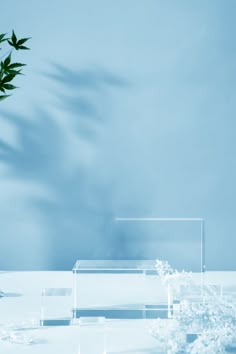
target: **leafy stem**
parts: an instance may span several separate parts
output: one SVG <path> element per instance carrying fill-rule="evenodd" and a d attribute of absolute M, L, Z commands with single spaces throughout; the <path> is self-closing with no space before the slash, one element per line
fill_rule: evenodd
<path fill-rule="evenodd" d="M 24 45 L 31 38 L 24 38 L 18 39 L 13 29 L 11 38 L 8 38 L 6 33 L 0 34 L 0 45 L 7 43 L 11 47 L 8 51 L 1 56 L 0 61 L 0 93 L 2 93 L 0 96 L 0 102 L 10 96 L 8 92 L 13 90 L 17 88 L 17 86 L 13 85 L 12 82 L 17 75 L 22 75 L 22 69 L 26 64 L 16 62 L 12 62 L 12 54 L 14 50 L 18 51 L 19 50 L 28 50 L 30 49 Z M 0 46 L 0 51 L 2 49 Z"/>

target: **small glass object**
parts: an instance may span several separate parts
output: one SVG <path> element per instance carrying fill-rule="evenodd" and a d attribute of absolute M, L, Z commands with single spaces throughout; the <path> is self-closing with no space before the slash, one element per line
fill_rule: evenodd
<path fill-rule="evenodd" d="M 41 315 L 40 326 L 65 326 L 70 325 L 72 317 L 72 288 L 45 288 L 41 294 Z"/>
<path fill-rule="evenodd" d="M 78 260 L 75 264 L 73 269 L 74 277 L 74 295 L 73 318 L 90 317 L 104 317 L 108 319 L 138 319 L 167 318 L 168 314 L 167 289 L 163 286 L 155 268 L 155 260 Z"/>

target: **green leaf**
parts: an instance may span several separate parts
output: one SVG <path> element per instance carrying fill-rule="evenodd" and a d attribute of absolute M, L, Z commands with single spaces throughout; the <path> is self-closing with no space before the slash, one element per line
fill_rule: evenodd
<path fill-rule="evenodd" d="M 19 49 L 16 43 L 14 43 L 10 41 L 8 41 L 9 45 L 13 47 L 14 49 L 19 50 Z"/>
<path fill-rule="evenodd" d="M 23 44 L 31 38 L 31 37 L 27 38 L 23 38 L 19 40 L 18 39 L 17 45 L 22 45 Z"/>
<path fill-rule="evenodd" d="M 17 87 L 11 84 L 3 84 L 3 88 L 7 90 L 12 90 L 16 88 L 17 88 Z"/>
<path fill-rule="evenodd" d="M 9 40 L 7 40 L 9 45 L 14 47 L 14 44 Z"/>
<path fill-rule="evenodd" d="M 22 38 L 19 40 L 17 40 L 17 38 L 14 32 L 14 29 L 12 32 L 11 40 L 8 40 L 9 45 L 13 47 L 17 50 L 29 50 L 29 48 L 25 46 L 22 45 L 30 39 L 30 37 L 26 38 Z"/>
<path fill-rule="evenodd" d="M 0 95 L 0 101 L 1 101 L 5 99 L 11 95 Z"/>
<path fill-rule="evenodd" d="M 11 61 L 11 52 L 4 61 L 4 68 L 8 67 Z"/>
<path fill-rule="evenodd" d="M 6 32 L 5 34 L 0 34 L 0 43 L 5 41 L 8 39 L 3 37 L 7 36 L 6 35 Z"/>
<path fill-rule="evenodd" d="M 10 74 L 6 75 L 2 80 L 3 85 L 4 84 L 13 80 L 17 74 Z"/>
<path fill-rule="evenodd" d="M 21 67 L 26 66 L 26 64 L 18 63 L 13 63 L 9 65 L 8 68 L 9 69 L 13 69 Z"/>
<path fill-rule="evenodd" d="M 8 75 L 9 74 L 20 75 L 25 75 L 21 73 L 21 70 L 7 70 Z"/>
<path fill-rule="evenodd" d="M 12 35 L 11 40 L 13 44 L 16 44 L 17 42 L 17 38 L 14 32 L 14 30 L 12 30 Z"/>
<path fill-rule="evenodd" d="M 17 48 L 16 49 L 26 50 L 30 50 L 31 49 L 27 47 L 22 45 L 17 45 Z"/>
<path fill-rule="evenodd" d="M 1 40 L 6 36 L 6 32 L 5 34 L 0 34 L 0 40 Z"/>
<path fill-rule="evenodd" d="M 5 93 L 5 90 L 2 86 L 2 84 L 0 84 L 0 91 Z"/>
<path fill-rule="evenodd" d="M 22 45 L 18 45 L 18 43 L 14 43 L 8 40 L 9 45 L 13 47 L 13 48 L 17 50 L 21 49 L 25 50 L 29 50 L 31 49 Z"/>

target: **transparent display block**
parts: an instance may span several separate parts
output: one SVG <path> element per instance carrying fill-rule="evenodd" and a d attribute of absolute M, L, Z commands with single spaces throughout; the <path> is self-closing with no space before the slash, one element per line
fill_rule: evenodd
<path fill-rule="evenodd" d="M 166 318 L 168 315 L 168 302 L 167 289 L 163 286 L 155 268 L 155 260 L 113 260 L 96 260 L 92 261 L 88 260 L 78 260 L 73 268 L 74 278 L 74 295 L 73 318 L 90 317 L 104 317 L 108 319 L 133 319 L 156 318 Z"/>
<path fill-rule="evenodd" d="M 65 326 L 70 325 L 72 317 L 72 305 L 73 301 L 72 294 L 72 288 L 45 288 L 41 294 L 41 318 L 40 322 L 41 326 Z"/>

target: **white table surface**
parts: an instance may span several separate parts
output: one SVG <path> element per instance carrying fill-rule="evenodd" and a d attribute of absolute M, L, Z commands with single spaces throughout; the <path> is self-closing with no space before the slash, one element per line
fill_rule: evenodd
<path fill-rule="evenodd" d="M 6 329 L 11 325 L 24 325 L 28 328 L 32 325 L 34 329 L 30 330 L 21 331 L 20 336 L 25 333 L 26 338 L 34 337 L 35 344 L 29 345 L 12 343 L 8 340 L 0 339 L 0 353 L 3 354 L 91 354 L 97 354 L 97 350 L 96 340 L 93 341 L 88 331 L 87 336 L 91 350 L 86 353 L 79 353 L 79 330 L 78 326 L 61 327 L 42 327 L 34 330 L 35 324 L 38 324 L 40 318 L 41 304 L 41 291 L 45 288 L 72 288 L 73 284 L 73 276 L 72 272 L 66 272 L 40 271 L 36 272 L 0 272 L 0 289 L 9 295 L 0 299 L 0 334 L 2 339 Z M 143 323 L 140 327 L 140 321 L 129 321 L 127 326 L 127 322 L 118 321 L 116 333 L 110 333 L 110 345 L 109 354 L 147 354 L 156 353 L 155 348 L 155 340 L 151 338 L 147 331 L 142 330 Z M 207 272 L 205 276 L 207 282 L 213 284 L 232 285 L 236 285 L 236 272 Z"/>

